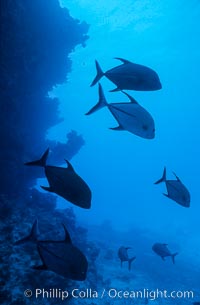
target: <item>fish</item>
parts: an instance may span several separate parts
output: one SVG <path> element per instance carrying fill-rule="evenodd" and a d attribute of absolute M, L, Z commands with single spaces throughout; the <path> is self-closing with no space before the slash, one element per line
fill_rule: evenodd
<path fill-rule="evenodd" d="M 166 166 L 164 169 L 162 178 L 155 182 L 154 184 L 158 184 L 164 182 L 166 185 L 167 191 L 168 193 L 167 194 L 163 193 L 163 195 L 171 199 L 179 204 L 184 207 L 189 208 L 190 206 L 191 197 L 189 191 L 181 181 L 179 177 L 174 173 L 176 180 L 167 180 L 166 177 Z"/>
<path fill-rule="evenodd" d="M 165 260 L 165 257 L 171 256 L 173 264 L 175 263 L 175 256 L 179 255 L 178 254 L 178 252 L 177 252 L 173 254 L 170 252 L 167 246 L 168 246 L 168 244 L 156 243 L 155 243 L 152 248 L 152 250 L 164 260 Z"/>
<path fill-rule="evenodd" d="M 38 266 L 34 266 L 33 269 L 39 270 L 43 270 L 52 271 L 57 274 L 70 279 L 80 281 L 84 281 L 87 276 L 88 263 L 86 258 L 84 254 L 76 247 L 72 243 L 71 238 L 64 224 L 63 225 L 64 230 L 65 234 L 65 238 L 59 241 L 49 240 L 39 240 L 38 237 L 39 236 L 38 229 L 38 221 L 36 220 L 33 225 L 30 234 L 24 238 L 20 240 L 15 242 L 15 245 L 21 245 L 27 242 L 32 242 L 36 244 L 37 248 L 42 264 Z"/>
<path fill-rule="evenodd" d="M 200 302 L 193 302 L 193 305 L 200 305 Z"/>
<path fill-rule="evenodd" d="M 128 257 L 128 252 L 127 254 L 128 249 L 132 249 L 129 247 L 127 247 L 121 246 L 118 251 L 118 257 L 120 258 L 121 262 L 121 266 L 122 268 L 122 263 L 126 261 L 128 262 L 128 268 L 130 272 L 131 268 L 131 265 L 134 259 L 135 261 L 136 257 L 135 256 L 131 258 Z"/>
<path fill-rule="evenodd" d="M 46 177 L 49 183 L 49 187 L 45 186 L 41 186 L 41 188 L 49 192 L 52 192 L 62 197 L 75 205 L 85 209 L 90 209 L 91 205 L 92 192 L 89 187 L 83 179 L 77 174 L 69 161 L 65 160 L 68 166 L 67 168 L 58 167 L 54 166 L 46 165 L 47 158 L 49 153 L 49 147 L 39 160 L 34 161 L 25 163 L 25 165 L 30 166 L 39 166 L 44 167 Z"/>
<path fill-rule="evenodd" d="M 118 126 L 110 129 L 117 131 L 121 131 L 125 130 L 138 136 L 147 139 L 153 139 L 155 136 L 155 124 L 153 119 L 151 115 L 141 106 L 137 102 L 133 97 L 128 94 L 124 92 L 123 93 L 129 98 L 130 102 L 112 103 L 108 104 L 105 97 L 101 84 L 99 83 L 98 89 L 99 97 L 99 101 L 91 110 L 86 113 L 86 115 L 89 115 L 100 109 L 107 106 L 111 113 L 118 123 Z"/>
<path fill-rule="evenodd" d="M 121 58 L 114 58 L 120 60 L 122 64 L 113 68 L 109 70 L 104 73 L 101 68 L 97 60 L 95 62 L 96 66 L 97 74 L 90 86 L 94 86 L 103 76 L 105 76 L 118 87 L 109 91 L 112 92 L 124 90 L 147 91 L 151 91 L 160 90 L 162 87 L 158 74 L 150 68 L 142 65 L 133 63 L 125 59 Z"/>

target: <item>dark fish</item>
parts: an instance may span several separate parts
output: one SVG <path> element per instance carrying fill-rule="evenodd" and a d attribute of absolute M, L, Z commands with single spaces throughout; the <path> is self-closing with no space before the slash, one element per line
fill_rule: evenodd
<path fill-rule="evenodd" d="M 115 58 L 120 60 L 123 64 L 113 68 L 104 73 L 101 68 L 98 62 L 95 60 L 96 66 L 97 74 L 95 78 L 91 84 L 92 87 L 101 79 L 104 75 L 118 87 L 115 89 L 111 90 L 111 92 L 123 90 L 149 91 L 153 91 L 158 90 L 162 88 L 158 75 L 155 71 L 145 66 L 133 63 L 125 59 L 119 58 Z"/>
<path fill-rule="evenodd" d="M 45 174 L 47 178 L 49 183 L 49 187 L 41 186 L 44 190 L 55 193 L 60 196 L 72 203 L 80 207 L 87 209 L 91 208 L 91 191 L 88 186 L 81 177 L 77 175 L 69 161 L 66 160 L 68 167 L 64 168 L 53 166 L 46 165 L 46 161 L 49 153 L 49 148 L 46 151 L 40 159 L 36 161 L 25 163 L 25 165 L 32 166 L 40 166 L 45 168 Z"/>
<path fill-rule="evenodd" d="M 124 92 L 123 92 L 129 99 L 131 103 L 112 103 L 108 104 L 105 97 L 101 84 L 99 84 L 99 101 L 86 115 L 92 114 L 94 112 L 102 108 L 103 107 L 107 106 L 110 111 L 119 124 L 119 126 L 110 129 L 119 131 L 124 130 L 128 131 L 134 134 L 143 138 L 149 139 L 153 139 L 155 136 L 155 126 L 154 121 L 151 115 L 142 107 L 135 101 L 133 97 Z"/>
<path fill-rule="evenodd" d="M 38 240 L 38 224 L 36 219 L 33 225 L 31 232 L 28 236 L 16 242 L 15 245 L 19 245 L 28 242 L 32 242 L 36 243 L 38 252 L 42 261 L 42 265 L 34 267 L 34 269 L 41 270 L 47 270 L 52 271 L 66 278 L 67 278 L 79 281 L 83 281 L 86 279 L 88 264 L 86 257 L 84 255 L 77 247 L 73 246 L 70 236 L 65 226 L 63 225 L 65 233 L 65 239 L 60 241 L 46 240 Z"/>
<path fill-rule="evenodd" d="M 157 243 L 155 243 L 152 248 L 152 250 L 164 260 L 165 260 L 165 257 L 171 256 L 173 263 L 175 263 L 175 256 L 179 253 L 176 253 L 172 254 L 169 250 L 167 246 L 167 244 Z"/>
<path fill-rule="evenodd" d="M 133 260 L 135 260 L 136 257 L 129 258 L 128 255 L 127 251 L 129 251 L 127 250 L 132 248 L 128 247 L 123 247 L 123 246 L 119 248 L 118 253 L 118 257 L 120 258 L 121 262 L 121 266 L 122 268 L 122 263 L 126 261 L 128 262 L 129 270 L 130 272 L 131 268 L 131 264 Z"/>
<path fill-rule="evenodd" d="M 190 194 L 186 187 L 185 187 L 181 181 L 176 175 L 174 172 L 174 174 L 176 178 L 176 180 L 167 180 L 166 177 L 166 168 L 164 168 L 164 170 L 162 178 L 155 182 L 155 184 L 158 184 L 162 182 L 165 182 L 168 194 L 162 194 L 169 198 L 173 200 L 179 204 L 185 207 L 190 207 Z"/>
<path fill-rule="evenodd" d="M 193 302 L 193 305 L 200 305 L 200 302 Z"/>

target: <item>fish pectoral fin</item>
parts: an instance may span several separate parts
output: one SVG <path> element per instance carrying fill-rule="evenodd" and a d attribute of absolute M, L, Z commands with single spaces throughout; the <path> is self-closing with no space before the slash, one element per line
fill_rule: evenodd
<path fill-rule="evenodd" d="M 50 187 L 40 186 L 43 190 L 51 192 L 54 192 L 52 188 Z"/>
<path fill-rule="evenodd" d="M 131 62 L 125 59 L 121 58 L 115 57 L 115 59 L 119 60 L 125 64 L 131 63 Z"/>
<path fill-rule="evenodd" d="M 118 126 L 113 128 L 109 128 L 109 129 L 119 131 L 123 131 L 125 129 L 120 125 Z"/>
<path fill-rule="evenodd" d="M 44 265 L 34 266 L 32 267 L 33 269 L 38 270 L 47 270 L 47 267 L 43 264 Z"/>

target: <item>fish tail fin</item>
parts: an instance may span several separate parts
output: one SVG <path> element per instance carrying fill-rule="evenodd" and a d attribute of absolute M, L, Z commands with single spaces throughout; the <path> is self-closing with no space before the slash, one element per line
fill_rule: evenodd
<path fill-rule="evenodd" d="M 172 254 L 171 258 L 172 256 L 172 261 L 174 265 L 175 263 L 175 258 L 178 254 L 178 252 L 177 252 L 173 254 Z"/>
<path fill-rule="evenodd" d="M 132 262 L 136 259 L 136 257 L 132 257 L 132 258 L 128 260 L 128 262 L 129 272 L 131 270 L 131 266 Z"/>
<path fill-rule="evenodd" d="M 48 148 L 39 160 L 34 161 L 25 163 L 25 165 L 30 166 L 38 166 L 45 167 L 47 158 L 49 153 L 49 148 Z"/>
<path fill-rule="evenodd" d="M 37 242 L 38 237 L 39 233 L 38 226 L 38 220 L 36 219 L 32 226 L 31 231 L 29 235 L 19 240 L 14 243 L 15 245 L 19 245 L 23 244 L 27 242 Z"/>
<path fill-rule="evenodd" d="M 163 175 L 162 178 L 155 182 L 154 184 L 158 184 L 166 181 L 166 167 L 164 167 Z"/>
<path fill-rule="evenodd" d="M 96 70 L 97 70 L 97 74 L 90 86 L 92 87 L 93 86 L 99 81 L 104 74 L 104 73 L 101 68 L 97 60 L 95 60 Z"/>
<path fill-rule="evenodd" d="M 87 115 L 91 114 L 96 111 L 108 105 L 108 104 L 105 97 L 101 84 L 99 82 L 99 89 L 98 87 L 99 96 L 99 100 L 97 104 L 88 112 L 85 114 Z"/>

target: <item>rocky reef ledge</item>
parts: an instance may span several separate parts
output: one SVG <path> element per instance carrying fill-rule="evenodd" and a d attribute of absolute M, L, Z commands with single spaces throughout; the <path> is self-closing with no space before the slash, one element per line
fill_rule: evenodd
<path fill-rule="evenodd" d="M 23 291 L 27 285 L 32 286 L 45 284 L 46 288 L 55 285 L 62 287 L 67 283 L 53 275 L 35 273 L 30 267 L 32 260 L 36 259 L 36 253 L 29 247 L 16 250 L 13 244 L 18 234 L 23 235 L 33 222 L 35 218 L 39 219 L 44 230 L 50 225 L 53 231 L 60 227 L 60 222 L 64 222 L 78 238 L 76 238 L 77 244 L 80 239 L 86 248 L 86 232 L 75 225 L 76 220 L 75 216 L 71 210 L 58 211 L 56 207 L 56 197 L 49 194 L 43 194 L 31 188 L 35 185 L 37 176 L 32 175 L 28 172 L 23 163 L 44 151 L 47 147 L 51 147 L 55 158 L 65 154 L 62 158 L 70 158 L 79 151 L 84 142 L 83 138 L 74 131 L 67 133 L 66 144 L 48 140 L 46 136 L 49 128 L 57 124 L 61 121 L 59 114 L 59 100 L 49 97 L 48 93 L 56 85 L 66 82 L 68 74 L 71 69 L 71 61 L 68 55 L 74 51 L 77 45 L 85 45 L 87 38 L 88 24 L 72 18 L 68 10 L 60 7 L 58 0 L 1 0 L 0 15 L 0 97 L 0 138 L 1 142 L 0 159 L 1 176 L 0 183 L 0 304 L 30 304 L 29 300 L 24 297 Z M 29 254 L 33 255 L 31 261 Z"/>
<path fill-rule="evenodd" d="M 0 14 L 1 32 L 0 71 L 1 75 L 0 82 L 0 129 L 1 139 L 0 162 L 2 180 L 0 184 L 0 193 L 12 197 L 20 196 L 23 191 L 26 190 L 27 177 L 22 163 L 44 149 L 50 144 L 46 142 L 47 130 L 61 121 L 58 110 L 59 100 L 48 97 L 48 92 L 52 90 L 53 86 L 63 83 L 67 81 L 67 76 L 71 69 L 71 62 L 69 55 L 75 48 L 79 44 L 86 45 L 88 26 L 85 22 L 74 20 L 70 15 L 68 10 L 60 7 L 58 0 L 36 0 L 32 1 L 22 0 L 2 0 Z"/>

